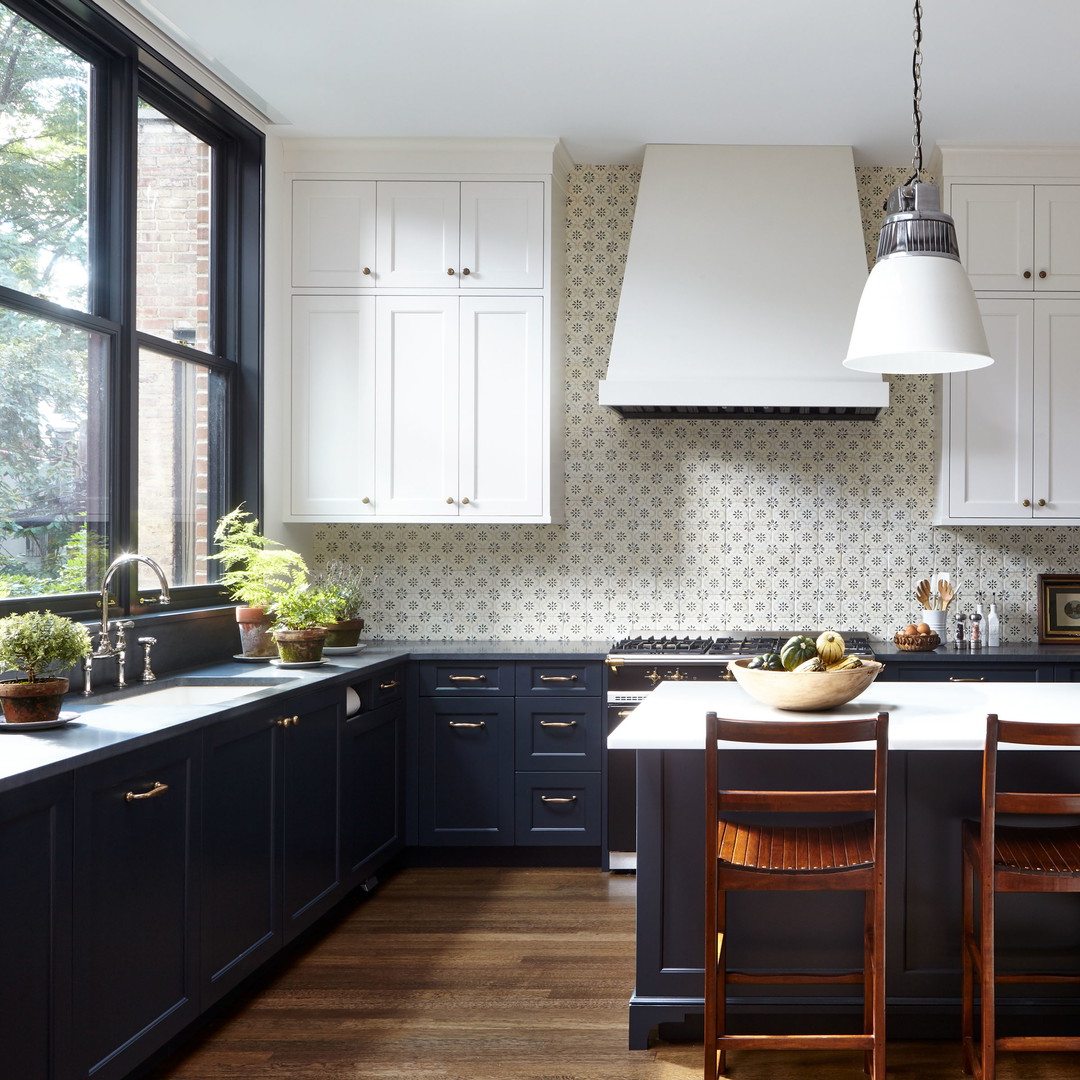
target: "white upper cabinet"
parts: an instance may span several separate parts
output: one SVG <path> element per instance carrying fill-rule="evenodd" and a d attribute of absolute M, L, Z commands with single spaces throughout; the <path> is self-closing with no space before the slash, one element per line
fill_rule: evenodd
<path fill-rule="evenodd" d="M 459 287 L 480 290 L 494 288 L 539 289 L 544 286 L 544 247 L 545 225 L 543 184 L 527 182 L 485 182 L 462 182 L 460 203 L 461 217 Z"/>
<path fill-rule="evenodd" d="M 375 231 L 376 185 L 374 181 L 294 180 L 292 184 L 292 284 L 296 287 L 366 287 L 374 284 L 373 271 L 376 256 Z"/>
<path fill-rule="evenodd" d="M 1034 441 L 1032 497 L 1034 520 L 1071 519 L 1080 524 L 1080 424 L 1077 419 L 1077 407 L 1080 402 L 1080 300 L 1049 300 L 1036 302 L 1033 390 L 1034 408 Z"/>
<path fill-rule="evenodd" d="M 439 288 L 456 287 L 460 261 L 459 255 L 460 185 L 455 182 L 405 182 L 379 182 L 377 204 L 377 286 L 391 288 Z"/>
<path fill-rule="evenodd" d="M 950 186 L 950 205 L 963 262 L 976 291 L 1000 291 L 1055 292 L 1080 290 L 1080 185 L 956 184 Z"/>

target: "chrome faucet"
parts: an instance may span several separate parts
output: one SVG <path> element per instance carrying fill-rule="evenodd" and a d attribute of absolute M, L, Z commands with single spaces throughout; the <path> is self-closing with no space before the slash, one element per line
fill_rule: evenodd
<path fill-rule="evenodd" d="M 100 589 L 101 622 L 97 646 L 84 660 L 84 687 L 82 693 L 86 695 L 92 694 L 92 666 L 95 658 L 115 657 L 117 662 L 117 687 L 127 686 L 124 668 L 127 648 L 126 631 L 134 626 L 133 620 L 116 620 L 116 644 L 112 640 L 108 612 L 109 608 L 108 587 L 117 570 L 133 562 L 140 562 L 148 566 L 157 576 L 160 586 L 159 603 L 163 605 L 170 603 L 169 585 L 162 569 L 152 558 L 135 553 L 124 553 L 114 559 L 105 572 Z"/>

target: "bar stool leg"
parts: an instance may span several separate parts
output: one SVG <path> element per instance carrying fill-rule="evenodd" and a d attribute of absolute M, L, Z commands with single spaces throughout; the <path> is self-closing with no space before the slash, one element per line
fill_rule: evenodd
<path fill-rule="evenodd" d="M 981 1068 L 978 1074 L 980 1080 L 994 1080 L 996 1067 L 995 1052 L 995 1010 L 996 1006 L 994 941 L 995 937 L 995 900 L 993 871 L 988 875 L 983 875 L 980 881 L 980 927 L 979 931 L 981 979 L 980 996 L 981 1041 Z"/>
<path fill-rule="evenodd" d="M 974 916 L 975 870 L 965 850 L 962 857 L 962 931 L 961 935 L 962 953 L 962 1065 L 965 1074 L 974 1074 L 975 1064 L 973 1059 L 975 1031 L 974 1022 L 974 966 L 971 951 L 974 941 Z"/>

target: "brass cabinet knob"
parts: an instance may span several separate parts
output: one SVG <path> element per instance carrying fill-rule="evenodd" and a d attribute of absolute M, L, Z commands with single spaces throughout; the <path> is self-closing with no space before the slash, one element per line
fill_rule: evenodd
<path fill-rule="evenodd" d="M 452 268 L 448 268 L 447 271 L 447 275 L 450 276 L 454 276 L 456 271 Z"/>
<path fill-rule="evenodd" d="M 1026 279 L 1030 279 L 1032 276 L 1032 272 L 1029 270 L 1025 270 L 1022 276 Z"/>
<path fill-rule="evenodd" d="M 1041 279 L 1045 279 L 1047 276 L 1047 271 L 1042 269 L 1039 273 L 1040 280 Z"/>
<path fill-rule="evenodd" d="M 1047 505 L 1046 500 L 1044 499 L 1040 499 L 1036 502 L 1039 507 L 1043 507 Z"/>
<path fill-rule="evenodd" d="M 463 268 L 461 272 L 462 276 L 469 276 L 471 273 L 470 269 L 466 267 L 467 268 Z"/>
<path fill-rule="evenodd" d="M 470 501 L 468 497 L 464 497 L 461 501 L 462 505 L 467 505 L 471 502 Z"/>
<path fill-rule="evenodd" d="M 368 497 L 364 497 L 360 500 L 362 504 L 366 505 L 370 504 L 370 498 Z"/>
<path fill-rule="evenodd" d="M 372 272 L 369 267 L 365 266 L 362 270 L 362 275 L 370 276 Z"/>
<path fill-rule="evenodd" d="M 449 505 L 453 505 L 454 501 L 453 497 L 447 497 L 446 502 Z"/>
<path fill-rule="evenodd" d="M 1022 502 L 1022 506 L 1026 507 L 1030 507 L 1032 502 L 1028 499 L 1024 499 Z"/>

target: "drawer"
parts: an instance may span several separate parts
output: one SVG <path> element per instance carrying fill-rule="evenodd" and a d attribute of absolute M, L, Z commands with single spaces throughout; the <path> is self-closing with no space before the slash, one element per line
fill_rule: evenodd
<path fill-rule="evenodd" d="M 549 694 L 558 695 L 575 694 L 601 696 L 603 668 L 600 662 L 579 662 L 559 663 L 550 661 L 534 662 L 518 661 L 516 673 L 516 695 L 523 696 L 533 694 Z"/>
<path fill-rule="evenodd" d="M 465 659 L 460 661 L 425 661 L 420 664 L 420 693 L 425 696 L 442 695 L 514 695 L 514 666 L 513 662 L 477 661 Z"/>
<path fill-rule="evenodd" d="M 403 665 L 397 665 L 391 668 L 378 672 L 372 677 L 372 685 L 370 697 L 370 707 L 376 708 L 404 698 L 405 678 Z"/>
<path fill-rule="evenodd" d="M 517 845 L 550 846 L 599 845 L 601 836 L 600 791 L 600 772 L 555 773 L 519 772 L 516 777 L 515 838 Z"/>
<path fill-rule="evenodd" d="M 602 738 L 602 702 L 600 698 L 544 697 L 537 698 L 517 698 L 515 713 L 515 766 L 517 770 L 538 771 L 600 770 Z"/>

